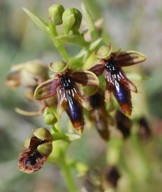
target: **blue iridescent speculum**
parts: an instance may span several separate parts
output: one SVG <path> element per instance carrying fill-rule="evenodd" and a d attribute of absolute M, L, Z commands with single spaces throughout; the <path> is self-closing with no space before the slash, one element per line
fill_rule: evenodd
<path fill-rule="evenodd" d="M 120 83 L 116 81 L 115 82 L 115 90 L 116 96 L 118 100 L 119 103 L 122 104 L 124 103 L 128 103 L 127 95 L 124 89 Z"/>
<path fill-rule="evenodd" d="M 81 129 L 79 128 L 83 127 L 84 123 L 83 116 L 83 111 L 80 105 L 72 96 L 73 95 L 69 95 L 68 93 L 67 100 L 68 110 L 67 112 L 73 124 L 73 126 L 77 129 Z"/>
<path fill-rule="evenodd" d="M 60 80 L 61 85 L 66 89 L 70 89 L 72 84 L 71 78 L 69 76 L 65 75 L 61 77 Z"/>
<path fill-rule="evenodd" d="M 108 70 L 113 74 L 118 72 L 119 70 L 119 68 L 118 68 L 115 60 L 111 57 L 110 59 L 106 61 L 105 66 L 107 70 Z"/>

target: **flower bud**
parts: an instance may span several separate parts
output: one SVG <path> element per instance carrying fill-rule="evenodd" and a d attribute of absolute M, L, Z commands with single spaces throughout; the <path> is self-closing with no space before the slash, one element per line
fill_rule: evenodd
<path fill-rule="evenodd" d="M 62 15 L 64 11 L 64 7 L 62 5 L 58 4 L 54 4 L 50 6 L 49 9 L 49 18 L 51 23 L 55 25 L 59 25 L 62 24 Z"/>
<path fill-rule="evenodd" d="M 70 8 L 66 10 L 65 10 L 62 17 L 63 21 L 64 33 L 67 34 L 68 34 L 70 30 L 74 31 L 75 32 L 79 30 L 82 19 L 82 15 L 79 10 L 78 10 L 74 8 Z"/>
<path fill-rule="evenodd" d="M 46 107 L 43 114 L 44 120 L 47 125 L 50 125 L 55 123 L 56 121 L 55 115 L 54 114 L 50 108 L 48 107 Z"/>
<path fill-rule="evenodd" d="M 46 80 L 48 76 L 48 70 L 47 66 L 40 61 L 38 60 L 32 60 L 34 61 L 30 61 L 26 63 L 25 62 L 24 69 L 25 70 L 29 73 L 40 79 Z"/>
<path fill-rule="evenodd" d="M 34 60 L 25 63 L 16 65 L 11 68 L 11 71 L 6 80 L 6 84 L 10 87 L 14 89 L 21 85 L 24 87 L 33 88 L 39 84 L 39 83 L 44 81 L 47 80 L 48 76 L 48 70 L 47 66 L 40 61 L 38 60 Z"/>

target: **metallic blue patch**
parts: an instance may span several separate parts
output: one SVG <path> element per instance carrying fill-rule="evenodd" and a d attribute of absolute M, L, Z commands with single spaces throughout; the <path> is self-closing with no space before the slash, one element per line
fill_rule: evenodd
<path fill-rule="evenodd" d="M 120 83 L 116 83 L 115 87 L 115 91 L 117 99 L 118 99 L 119 103 L 127 103 L 128 101 L 126 92 L 124 88 Z"/>
<path fill-rule="evenodd" d="M 73 124 L 74 123 L 78 123 L 76 122 L 80 123 L 78 122 L 82 123 L 83 122 L 83 118 L 82 109 L 78 102 L 71 96 L 68 96 L 68 100 L 67 104 L 68 106 L 68 110 L 67 112 Z"/>

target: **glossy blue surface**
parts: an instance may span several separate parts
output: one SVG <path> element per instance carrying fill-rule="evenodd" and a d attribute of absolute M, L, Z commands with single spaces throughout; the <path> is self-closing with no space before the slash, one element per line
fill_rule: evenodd
<path fill-rule="evenodd" d="M 124 88 L 125 87 L 120 84 L 121 83 L 116 83 L 115 90 L 116 96 L 120 104 L 121 103 L 127 103 L 128 101 L 126 92 Z"/>
<path fill-rule="evenodd" d="M 73 123 L 78 122 L 78 123 L 83 121 L 82 109 L 78 102 L 70 95 L 68 97 L 68 103 L 67 101 L 68 107 L 68 111 L 67 111 L 70 118 Z"/>

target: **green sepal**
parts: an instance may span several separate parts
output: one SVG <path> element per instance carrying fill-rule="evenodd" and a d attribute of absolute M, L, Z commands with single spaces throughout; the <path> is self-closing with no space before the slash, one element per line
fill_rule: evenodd
<path fill-rule="evenodd" d="M 32 137 L 28 137 L 25 141 L 24 146 L 27 150 L 30 146 L 31 141 Z"/>
<path fill-rule="evenodd" d="M 33 135 L 39 139 L 41 140 L 45 140 L 50 141 L 52 138 L 50 132 L 45 128 L 38 128 L 34 130 L 33 131 Z"/>

